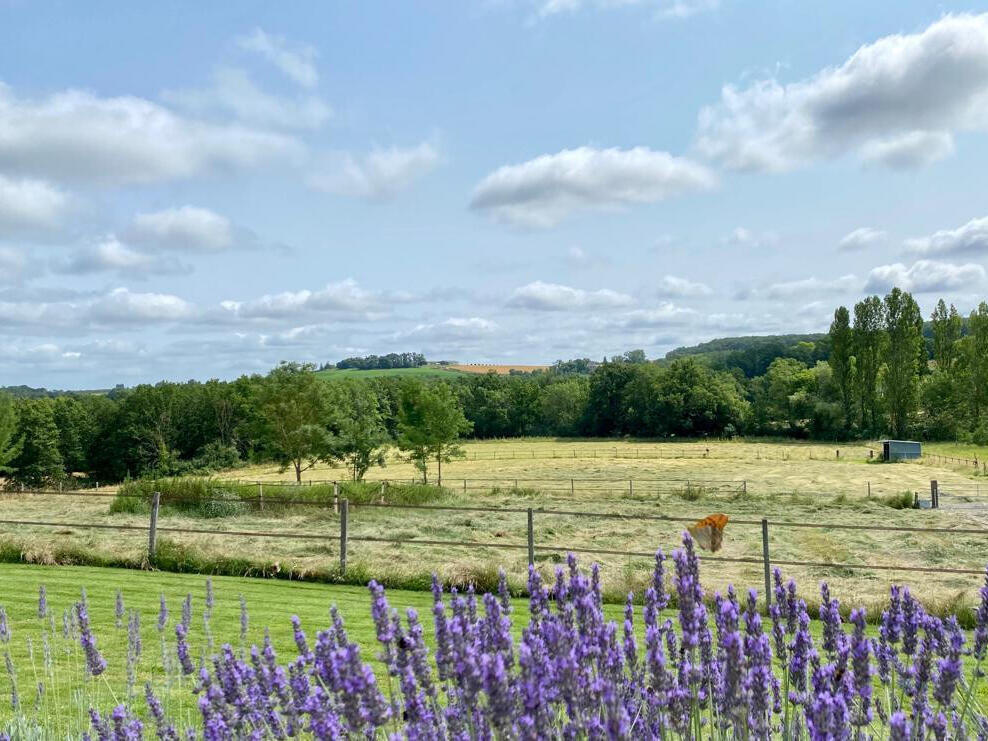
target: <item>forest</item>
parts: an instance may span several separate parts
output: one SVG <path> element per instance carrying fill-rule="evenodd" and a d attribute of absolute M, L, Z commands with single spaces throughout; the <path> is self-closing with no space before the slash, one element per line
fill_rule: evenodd
<path fill-rule="evenodd" d="M 298 475 L 317 460 L 338 464 L 357 479 L 392 446 L 414 461 L 442 461 L 456 455 L 456 439 L 533 436 L 586 437 L 696 438 L 753 435 L 829 440 L 872 439 L 881 436 L 988 443 L 988 304 L 983 302 L 966 318 L 940 300 L 927 321 L 911 294 L 894 288 L 886 297 L 870 296 L 850 308 L 837 308 L 828 334 L 720 341 L 651 361 L 641 349 L 598 362 L 582 359 L 559 361 L 547 371 L 523 374 L 451 374 L 447 380 L 377 376 L 328 382 L 316 376 L 314 366 L 286 362 L 266 375 L 243 376 L 233 381 L 169 382 L 88 393 L 0 395 L 0 471 L 8 485 L 40 486 L 70 477 L 109 482 L 144 476 L 210 472 L 256 461 L 275 461 Z"/>

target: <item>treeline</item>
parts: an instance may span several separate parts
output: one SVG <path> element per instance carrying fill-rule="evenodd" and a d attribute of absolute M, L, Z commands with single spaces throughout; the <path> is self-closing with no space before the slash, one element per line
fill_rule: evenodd
<path fill-rule="evenodd" d="M 346 358 L 337 362 L 334 366 L 338 369 L 379 370 L 388 369 L 411 368 L 427 365 L 426 357 L 422 353 L 407 352 L 405 353 L 390 353 L 381 356 L 373 355 Z M 321 369 L 332 367 L 327 363 Z"/>
<path fill-rule="evenodd" d="M 144 476 L 207 472 L 253 461 L 276 461 L 300 477 L 306 468 L 322 460 L 345 468 L 355 479 L 383 460 L 384 451 L 394 446 L 424 471 L 455 456 L 460 437 L 578 436 L 697 437 L 749 434 L 837 440 L 883 436 L 965 440 L 988 445 L 988 304 L 982 303 L 966 320 L 941 300 L 926 323 L 913 296 L 896 289 L 883 298 L 872 296 L 849 308 L 837 308 L 829 333 L 815 341 L 801 336 L 792 344 L 756 343 L 716 353 L 651 361 L 638 349 L 599 363 L 584 359 L 558 362 L 546 372 L 517 375 L 454 375 L 439 379 L 375 376 L 325 382 L 308 366 L 286 363 L 265 376 L 245 376 L 230 382 L 161 383 L 108 392 L 17 399 L 0 393 L 0 472 L 8 481 L 36 485 L 80 474 L 105 482 Z M 749 377 L 745 362 L 766 370 Z"/>

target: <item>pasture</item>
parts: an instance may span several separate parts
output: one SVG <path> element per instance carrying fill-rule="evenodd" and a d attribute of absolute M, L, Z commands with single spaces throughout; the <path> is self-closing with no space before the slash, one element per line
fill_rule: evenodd
<path fill-rule="evenodd" d="M 782 568 L 811 592 L 803 595 L 812 605 L 815 583 L 826 578 L 848 603 L 874 606 L 885 599 L 890 583 L 909 583 L 931 608 L 942 611 L 973 604 L 980 578 L 964 574 L 914 574 L 825 564 L 966 569 L 981 570 L 988 559 L 983 534 L 896 532 L 888 528 L 982 529 L 988 526 L 988 508 L 945 508 L 963 498 L 977 506 L 988 482 L 966 470 L 917 463 L 869 464 L 867 446 L 844 446 L 838 459 L 835 446 L 738 442 L 670 443 L 528 440 L 466 443 L 467 459 L 444 465 L 444 487 L 429 504 L 436 507 L 483 507 L 492 511 L 457 511 L 354 505 L 349 508 L 348 573 L 339 573 L 339 516 L 324 497 L 319 505 L 250 508 L 233 516 L 205 520 L 179 512 L 165 512 L 161 526 L 201 532 L 160 534 L 162 569 L 360 582 L 373 577 L 390 586 L 425 588 L 433 571 L 452 584 L 492 585 L 498 565 L 505 567 L 513 586 L 521 588 L 527 570 L 525 509 L 532 506 L 536 565 L 549 576 L 568 548 L 615 552 L 582 556 L 600 562 L 609 598 L 619 600 L 630 590 L 640 592 L 651 566 L 646 553 L 675 548 L 685 523 L 643 517 L 696 518 L 721 510 L 731 516 L 720 557 L 750 559 L 752 563 L 718 562 L 704 571 L 705 587 L 722 590 L 728 583 L 759 585 L 762 579 L 760 518 L 768 518 L 771 561 L 812 561 L 820 566 Z M 0 497 L 0 519 L 132 526 L 132 532 L 7 524 L 0 543 L 2 559 L 46 563 L 95 563 L 139 566 L 145 561 L 147 516 L 142 513 L 112 512 L 106 497 L 7 494 Z M 232 472 L 230 478 L 267 481 L 265 497 L 306 490 L 272 485 L 287 476 L 267 466 Z M 928 499 L 931 478 L 947 493 L 944 510 L 897 509 L 914 491 Z M 407 464 L 394 460 L 385 468 L 372 470 L 369 479 L 412 479 L 416 472 Z M 307 473 L 310 480 L 344 478 L 340 469 L 317 468 Z M 428 544 L 399 544 L 368 539 L 434 541 Z M 445 545 L 442 541 L 476 544 L 471 547 Z"/>

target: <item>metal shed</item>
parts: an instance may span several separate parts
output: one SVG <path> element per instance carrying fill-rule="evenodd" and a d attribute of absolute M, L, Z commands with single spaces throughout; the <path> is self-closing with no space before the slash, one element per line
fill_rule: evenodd
<path fill-rule="evenodd" d="M 892 462 L 901 460 L 919 459 L 922 455 L 921 443 L 916 441 L 882 440 L 883 452 L 883 460 L 887 462 Z"/>

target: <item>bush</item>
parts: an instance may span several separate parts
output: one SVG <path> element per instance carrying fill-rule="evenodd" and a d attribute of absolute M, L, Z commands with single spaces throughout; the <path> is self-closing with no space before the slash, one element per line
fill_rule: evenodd
<path fill-rule="evenodd" d="M 886 506 L 895 509 L 912 509 L 915 505 L 915 497 L 914 492 L 906 491 L 901 492 L 883 497 L 879 500 Z"/>
<path fill-rule="evenodd" d="M 249 483 L 198 477 L 177 477 L 160 479 L 144 479 L 128 482 L 121 486 L 110 507 L 110 513 L 147 514 L 154 491 L 160 492 L 160 504 L 163 509 L 205 519 L 234 516 L 262 510 L 265 516 L 288 513 L 300 505 L 313 505 L 332 506 L 334 499 L 334 486 L 330 483 L 303 485 L 280 482 Z M 390 504 L 423 504 L 441 499 L 447 493 L 439 487 L 416 484 L 388 484 L 384 486 L 383 502 Z M 370 504 L 382 501 L 382 482 L 339 482 L 339 496 L 355 504 Z"/>

